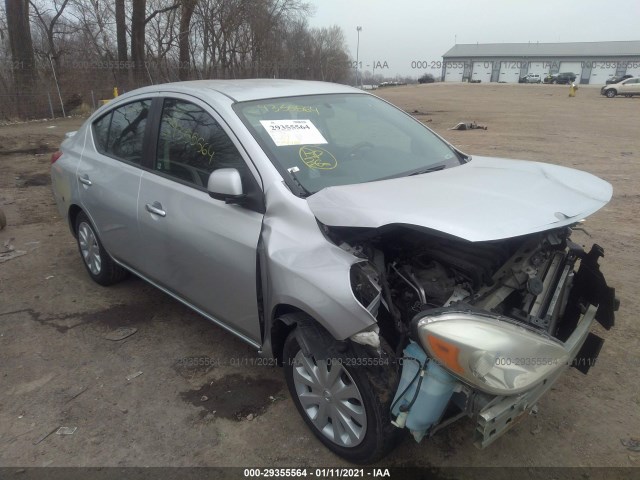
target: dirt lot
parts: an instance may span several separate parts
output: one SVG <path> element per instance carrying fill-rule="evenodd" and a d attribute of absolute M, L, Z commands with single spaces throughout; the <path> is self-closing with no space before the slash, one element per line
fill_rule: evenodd
<path fill-rule="evenodd" d="M 0 264 L 0 466 L 342 466 L 346 463 L 329 453 L 308 431 L 289 398 L 280 369 L 250 364 L 256 355 L 251 348 L 139 279 L 133 278 L 106 289 L 90 282 L 64 218 L 58 216 L 49 186 L 49 157 L 66 131 L 78 128 L 81 118 L 0 127 L 0 205 L 5 211 L 10 225 L 0 232 L 0 251 L 7 241 L 26 254 Z M 529 417 L 485 451 L 477 450 L 470 442 L 473 424 L 466 420 L 418 445 L 408 437 L 382 466 L 640 466 L 640 453 L 627 450 L 620 441 L 640 437 L 639 325 L 638 321 L 640 273 L 640 193 L 640 98 L 602 98 L 596 88 L 581 88 L 576 98 L 568 98 L 568 87 L 543 85 L 453 85 L 438 84 L 382 89 L 377 93 L 412 113 L 465 152 L 550 162 L 589 171 L 614 184 L 613 201 L 585 224 L 593 239 L 579 233 L 575 238 L 588 246 L 595 240 L 607 250 L 602 269 L 623 303 L 614 330 L 602 333 L 606 339 L 599 363 L 586 377 L 572 369 L 541 402 L 537 417 Z M 458 121 L 473 121 L 488 126 L 488 130 L 449 131 Z M 73 435 L 50 434 L 60 426 L 78 427 Z M 114 340 L 107 337 L 124 333 L 122 327 L 138 329 L 126 339 Z M 181 360 L 194 357 L 213 359 L 200 366 Z"/>

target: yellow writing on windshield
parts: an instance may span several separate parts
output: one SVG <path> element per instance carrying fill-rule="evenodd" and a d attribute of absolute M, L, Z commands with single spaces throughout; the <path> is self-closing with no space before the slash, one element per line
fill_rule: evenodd
<path fill-rule="evenodd" d="M 256 115 L 259 115 L 271 112 L 274 113 L 284 112 L 287 113 L 313 113 L 320 115 L 317 107 L 299 105 L 289 104 L 261 104 L 251 108 L 249 113 Z"/>
<path fill-rule="evenodd" d="M 337 164 L 337 159 L 328 151 L 322 148 L 314 146 L 304 146 L 300 148 L 299 153 L 300 158 L 305 165 L 309 168 L 319 170 L 330 170 L 336 168 Z"/>

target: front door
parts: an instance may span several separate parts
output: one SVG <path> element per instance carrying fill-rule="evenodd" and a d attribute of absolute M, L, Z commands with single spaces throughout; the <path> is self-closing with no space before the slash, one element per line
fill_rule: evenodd
<path fill-rule="evenodd" d="M 152 168 L 142 174 L 138 207 L 140 233 L 145 245 L 145 261 L 144 272 L 148 277 L 235 332 L 259 345 L 261 339 L 258 312 L 256 281 L 256 254 L 263 216 L 259 211 L 211 198 L 206 191 L 209 174 L 217 168 L 237 168 L 241 173 L 244 191 L 260 188 L 247 164 L 214 112 L 205 105 L 178 98 L 165 98 L 162 107 L 157 144 Z"/>

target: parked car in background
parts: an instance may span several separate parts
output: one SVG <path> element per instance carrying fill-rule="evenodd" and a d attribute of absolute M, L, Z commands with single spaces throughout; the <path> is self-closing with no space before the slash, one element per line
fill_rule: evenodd
<path fill-rule="evenodd" d="M 612 185 L 588 173 L 551 164 L 466 155 L 401 109 L 361 90 L 331 83 L 271 80 L 209 80 L 156 85 L 128 92 L 98 109 L 51 159 L 52 186 L 59 213 L 66 218 L 89 276 L 100 285 L 112 285 L 131 271 L 255 348 L 260 355 L 281 366 L 295 407 L 316 437 L 335 453 L 353 462 L 366 463 L 382 458 L 407 428 L 417 441 L 464 417 L 472 418 L 475 445 L 485 448 L 524 418 L 571 365 L 585 373 L 595 362 L 603 340 L 589 330 L 596 321 L 609 330 L 614 324 L 615 290 L 607 285 L 598 263 L 604 249 L 594 244 L 588 252 L 570 239 L 575 226 L 611 201 Z M 579 416 L 582 404 L 565 408 Z"/>
<path fill-rule="evenodd" d="M 538 83 L 538 84 L 542 82 L 542 79 L 541 75 L 537 74 L 529 73 L 519 79 L 519 83 Z"/>
<path fill-rule="evenodd" d="M 601 88 L 600 94 L 609 97 L 607 98 L 612 98 L 618 95 L 622 95 L 626 97 L 631 97 L 635 95 L 640 95 L 640 78 L 629 78 L 618 83 L 607 85 Z"/>
<path fill-rule="evenodd" d="M 417 79 L 420 84 L 430 83 L 434 83 L 435 82 L 435 78 L 432 74 L 428 73 L 426 73 Z"/>
<path fill-rule="evenodd" d="M 633 78 L 633 75 L 629 74 L 624 74 L 626 75 L 619 76 L 615 76 L 605 81 L 607 85 L 612 84 L 618 83 L 627 79 L 632 78 Z"/>
<path fill-rule="evenodd" d="M 574 81 L 578 76 L 574 73 L 570 72 L 564 72 L 556 74 L 550 74 L 544 79 L 544 83 L 557 84 L 569 84 Z"/>

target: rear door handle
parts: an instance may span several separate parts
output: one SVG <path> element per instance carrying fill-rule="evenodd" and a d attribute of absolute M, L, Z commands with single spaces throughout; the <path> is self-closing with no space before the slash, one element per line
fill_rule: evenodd
<path fill-rule="evenodd" d="M 146 210 L 151 213 L 155 214 L 159 216 L 164 217 L 166 216 L 166 212 L 162 209 L 162 205 L 158 202 L 156 201 L 152 204 L 147 203 L 146 206 Z"/>
<path fill-rule="evenodd" d="M 79 180 L 80 182 L 87 186 L 91 186 L 92 184 L 87 174 L 85 174 L 81 176 L 80 175 Z"/>

